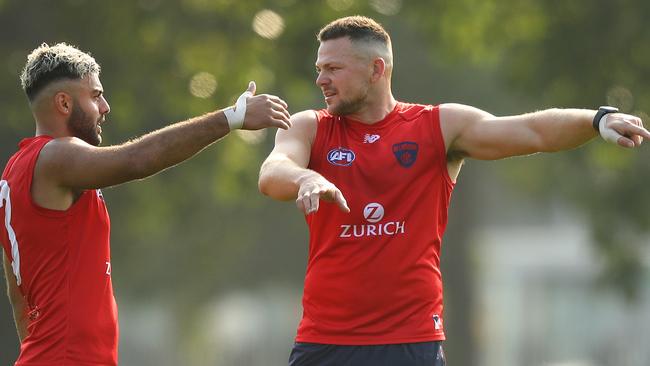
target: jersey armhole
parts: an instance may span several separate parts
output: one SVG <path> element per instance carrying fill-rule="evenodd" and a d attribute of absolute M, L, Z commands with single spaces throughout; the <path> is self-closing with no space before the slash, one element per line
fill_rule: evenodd
<path fill-rule="evenodd" d="M 72 205 L 65 210 L 56 210 L 43 207 L 34 201 L 32 194 L 32 187 L 36 164 L 44 147 L 54 139 L 48 139 L 45 143 L 38 147 L 33 160 L 29 162 L 28 168 L 31 172 L 31 174 L 28 178 L 28 183 L 27 192 L 29 201 L 33 210 L 41 216 L 54 217 L 63 217 L 71 215 L 76 211 L 78 206 L 80 206 L 80 202 L 87 199 L 88 190 L 84 190 L 81 194 L 78 199 L 74 201 Z"/>
<path fill-rule="evenodd" d="M 437 105 L 432 108 L 431 115 L 431 126 L 433 133 L 436 148 L 439 159 L 436 159 L 440 162 L 439 164 L 439 168 L 446 182 L 451 189 L 455 186 L 456 182 L 450 177 L 447 165 L 447 153 L 445 149 L 445 142 L 443 137 L 441 125 L 440 120 L 440 114 L 439 105 Z"/>
<path fill-rule="evenodd" d="M 314 164 L 318 164 L 316 153 L 322 150 L 323 140 L 323 130 L 325 123 L 321 121 L 325 118 L 327 114 L 324 110 L 313 110 L 316 118 L 316 129 L 311 146 L 310 151 L 310 158 L 309 163 L 307 167 L 309 169 L 315 170 Z"/>

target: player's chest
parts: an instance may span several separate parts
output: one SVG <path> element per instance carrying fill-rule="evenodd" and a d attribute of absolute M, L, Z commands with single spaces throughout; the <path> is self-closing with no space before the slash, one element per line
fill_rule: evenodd
<path fill-rule="evenodd" d="M 388 187 L 401 184 L 405 181 L 411 181 L 415 178 L 427 172 L 436 158 L 434 142 L 426 133 L 412 129 L 386 131 L 372 131 L 364 133 L 347 133 L 340 131 L 332 134 L 328 140 L 323 143 L 318 156 L 319 162 L 317 170 L 327 178 L 335 183 L 360 184 L 370 184 Z"/>

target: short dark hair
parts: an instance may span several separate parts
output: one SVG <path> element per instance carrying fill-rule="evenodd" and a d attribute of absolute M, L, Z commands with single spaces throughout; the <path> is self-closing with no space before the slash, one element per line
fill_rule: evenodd
<path fill-rule="evenodd" d="M 347 36 L 353 41 L 362 40 L 369 40 L 381 42 L 383 44 L 390 45 L 390 37 L 381 24 L 370 18 L 363 16 L 356 15 L 337 19 L 324 26 L 319 32 L 317 38 L 321 42 L 336 39 Z"/>
<path fill-rule="evenodd" d="M 44 43 L 29 54 L 27 61 L 20 78 L 22 86 L 29 100 L 33 101 L 39 92 L 52 82 L 63 79 L 81 79 L 90 74 L 95 73 L 99 74 L 100 67 L 92 56 L 79 50 L 73 46 L 63 43 L 59 43 L 52 46 Z"/>

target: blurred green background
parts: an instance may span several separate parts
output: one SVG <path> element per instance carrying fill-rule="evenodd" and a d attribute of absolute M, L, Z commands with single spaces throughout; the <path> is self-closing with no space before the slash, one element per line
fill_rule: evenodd
<path fill-rule="evenodd" d="M 325 106 L 315 82 L 316 34 L 322 25 L 340 16 L 363 14 L 379 20 L 392 35 L 395 56 L 394 93 L 399 100 L 426 103 L 458 102 L 473 105 L 500 116 L 553 107 L 596 108 L 607 103 L 647 119 L 650 108 L 650 2 L 638 0 L 458 0 L 454 1 L 382 0 L 246 0 L 21 1 L 0 0 L 0 161 L 7 162 L 21 138 L 33 135 L 34 123 L 18 79 L 28 53 L 42 42 L 68 42 L 93 55 L 103 67 L 101 78 L 111 110 L 104 132 L 105 144 L 117 144 L 167 124 L 232 104 L 251 79 L 257 81 L 258 93 L 278 94 L 289 103 L 291 112 Z M 467 162 L 454 193 L 443 253 L 448 360 L 451 365 L 535 365 L 578 366 L 650 364 L 650 191 L 649 146 L 629 152 L 596 140 L 574 151 L 489 162 Z M 259 166 L 272 147 L 274 131 L 250 132 L 237 131 L 189 161 L 146 180 L 103 190 L 112 218 L 112 273 L 120 314 L 120 364 L 125 365 L 285 365 L 301 311 L 300 300 L 307 250 L 306 224 L 292 203 L 273 202 L 256 191 Z M 0 365 L 12 364 L 19 348 L 8 301 L 0 298 Z"/>

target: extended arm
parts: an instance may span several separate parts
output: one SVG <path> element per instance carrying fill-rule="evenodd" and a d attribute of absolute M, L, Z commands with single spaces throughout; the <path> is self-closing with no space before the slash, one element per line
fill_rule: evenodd
<path fill-rule="evenodd" d="M 319 206 L 319 199 L 334 202 L 344 211 L 349 212 L 347 204 L 342 194 L 338 188 L 318 173 L 307 168 L 309 162 L 312 142 L 316 133 L 317 123 L 316 117 L 313 111 L 304 111 L 291 116 L 292 126 L 289 130 L 278 130 L 276 137 L 275 147 L 261 167 L 259 182 L 259 188 L 262 193 L 278 200 L 286 200 L 295 199 L 299 209 L 306 214 L 317 211 Z"/>
<path fill-rule="evenodd" d="M 216 111 L 168 126 L 121 145 L 105 147 L 95 147 L 73 137 L 54 139 L 44 147 L 39 157 L 35 171 L 35 179 L 43 186 L 61 187 L 61 189 L 83 189 L 107 187 L 132 180 L 146 177 L 186 160 L 210 144 L 227 134 L 230 130 L 223 111 Z M 248 98 L 243 128 L 252 130 L 270 127 L 288 128 L 290 122 L 286 103 L 276 96 L 262 95 Z"/>
<path fill-rule="evenodd" d="M 11 269 L 11 264 L 3 250 L 3 263 L 7 289 L 7 294 L 12 307 L 14 319 L 16 325 L 17 333 L 21 343 L 28 335 L 27 324 L 27 305 L 21 292 L 17 285 L 16 281 Z"/>
<path fill-rule="evenodd" d="M 440 106 L 440 117 L 447 150 L 449 156 L 469 157 L 484 160 L 491 160 L 540 152 L 551 152 L 572 149 L 585 143 L 598 135 L 592 126 L 592 121 L 597 111 L 578 109 L 552 109 L 515 116 L 497 117 L 475 108 L 458 104 L 445 104 Z M 637 117 L 620 113 L 608 114 L 602 123 L 622 136 L 616 141 L 620 146 L 629 147 L 639 146 L 644 138 L 650 138 L 650 133 L 643 128 L 641 120 Z"/>

